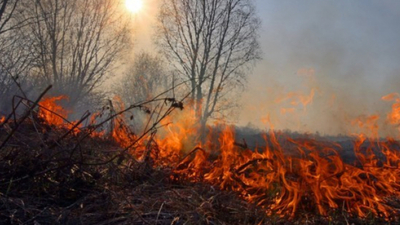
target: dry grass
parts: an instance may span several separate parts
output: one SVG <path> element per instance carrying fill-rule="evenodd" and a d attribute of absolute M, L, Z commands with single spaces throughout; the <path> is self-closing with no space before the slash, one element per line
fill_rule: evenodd
<path fill-rule="evenodd" d="M 36 107 L 38 101 L 30 103 L 21 116 L 15 110 L 0 127 L 0 224 L 200 224 L 256 224 L 265 220 L 265 214 L 254 206 L 240 199 L 236 194 L 217 190 L 210 185 L 174 181 L 170 178 L 174 176 L 170 168 L 153 168 L 151 160 L 136 161 L 127 150 L 122 148 L 110 138 L 91 137 L 92 128 L 83 129 L 78 133 L 72 132 L 72 128 L 68 129 L 50 125 L 38 117 Z"/>
<path fill-rule="evenodd" d="M 11 117 L 6 123 L 0 124 L 0 192 L 0 224 L 347 224 L 389 224 L 385 220 L 371 216 L 364 219 L 353 217 L 342 210 L 332 210 L 327 217 L 320 216 L 315 212 L 306 211 L 311 207 L 305 207 L 293 219 L 276 215 L 266 215 L 265 210 L 242 200 L 236 193 L 218 190 L 209 184 L 188 182 L 185 178 L 179 179 L 180 174 L 176 174 L 168 167 L 154 167 L 151 160 L 137 161 L 128 152 L 121 148 L 111 139 L 94 137 L 90 137 L 90 129 L 82 130 L 77 135 L 67 129 L 48 125 L 31 110 L 26 117 Z M 400 209 L 400 199 L 394 197 L 389 202 L 395 208 Z M 302 205 L 307 206 L 306 198 Z"/>
<path fill-rule="evenodd" d="M 49 148 L 58 137 L 67 131 L 36 121 L 27 120 L 0 151 L 0 224 L 199 224 L 257 224 L 265 219 L 265 213 L 239 198 L 235 194 L 215 190 L 211 185 L 176 182 L 169 179 L 172 175 L 168 168 L 153 169 L 146 161 L 140 163 L 135 161 L 128 153 L 122 151 L 113 141 L 99 138 L 88 138 L 82 141 L 78 138 L 85 133 L 76 136 L 70 135 L 60 141 L 53 148 Z M 0 128 L 0 141 L 4 140 L 14 124 L 7 123 Z M 115 160 L 108 160 L 114 156 Z"/>

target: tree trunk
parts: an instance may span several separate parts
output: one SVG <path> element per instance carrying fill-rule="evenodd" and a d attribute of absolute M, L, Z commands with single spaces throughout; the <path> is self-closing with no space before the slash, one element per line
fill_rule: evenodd
<path fill-rule="evenodd" d="M 206 124 L 207 122 L 207 118 L 202 118 L 200 121 L 199 133 L 200 135 L 200 142 L 203 146 L 206 142 L 207 140 L 207 128 Z"/>

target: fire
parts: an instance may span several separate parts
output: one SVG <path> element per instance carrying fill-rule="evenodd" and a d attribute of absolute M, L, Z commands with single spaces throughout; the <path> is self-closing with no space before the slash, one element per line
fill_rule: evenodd
<path fill-rule="evenodd" d="M 202 168 L 204 172 L 203 181 L 216 185 L 221 189 L 235 191 L 247 200 L 255 203 L 264 208 L 268 214 L 278 213 L 276 214 L 295 216 L 299 209 L 307 207 L 323 215 L 327 215 L 332 210 L 341 208 L 355 216 L 365 217 L 370 213 L 382 217 L 388 218 L 396 212 L 386 203 L 388 196 L 400 196 L 400 162 L 399 143 L 393 140 L 381 141 L 377 139 L 378 127 L 376 123 L 379 117 L 374 115 L 361 119 L 355 120 L 357 125 L 364 128 L 372 134 L 368 138 L 361 134 L 354 142 L 353 150 L 358 160 L 355 165 L 345 163 L 339 153 L 345 151 L 339 144 L 320 142 L 313 140 L 294 140 L 288 139 L 290 146 L 283 147 L 273 131 L 265 136 L 266 144 L 264 149 L 252 151 L 248 149 L 242 149 L 235 145 L 234 132 L 232 127 L 228 127 L 220 134 L 219 143 L 219 149 L 213 149 L 219 152 L 219 157 L 207 168 Z M 178 172 L 194 178 L 193 169 L 188 164 L 183 173 L 182 169 Z M 193 158 L 193 164 L 200 164 L 204 157 Z"/>
<path fill-rule="evenodd" d="M 330 145 L 311 140 L 301 141 L 290 140 L 294 147 L 298 152 L 298 156 L 286 156 L 274 133 L 268 134 L 267 147 L 261 152 L 252 152 L 247 150 L 240 152 L 233 144 L 233 131 L 229 128 L 222 133 L 220 138 L 221 150 L 221 155 L 214 163 L 209 173 L 205 174 L 205 180 L 214 184 L 218 184 L 220 188 L 237 191 L 245 198 L 262 206 L 270 213 L 274 212 L 283 215 L 288 213 L 293 217 L 305 200 L 313 202 L 317 212 L 323 215 L 327 215 L 329 209 L 336 209 L 343 206 L 348 212 L 364 218 L 369 212 L 382 216 L 389 217 L 393 211 L 385 202 L 385 197 L 392 195 L 398 196 L 400 192 L 399 173 L 399 153 L 391 150 L 385 143 L 379 143 L 388 161 L 382 166 L 378 165 L 378 157 L 369 149 L 365 155 L 359 150 L 365 139 L 361 139 L 355 143 L 355 150 L 361 162 L 361 166 L 354 166 L 345 164 L 338 153 L 338 145 Z"/>
<path fill-rule="evenodd" d="M 129 147 L 130 145 L 136 138 L 133 132 L 127 127 L 127 123 L 124 117 L 124 115 L 120 114 L 122 115 L 117 115 L 114 120 L 111 121 L 111 127 L 110 129 L 112 138 L 124 148 Z M 118 110 L 126 108 L 125 107 L 120 97 L 116 96 L 114 98 L 113 105 L 111 106 L 112 114 L 115 114 L 117 109 Z"/>
<path fill-rule="evenodd" d="M 3 123 L 5 121 L 5 117 L 4 116 L 0 116 L 0 123 Z"/>
<path fill-rule="evenodd" d="M 62 127 L 69 130 L 72 130 L 72 133 L 76 134 L 80 132 L 79 128 L 83 127 L 79 123 L 78 126 L 75 125 L 75 121 L 70 122 L 67 119 L 69 115 L 69 111 L 65 109 L 60 105 L 59 106 L 58 102 L 64 100 L 68 100 L 67 96 L 60 95 L 62 96 L 48 97 L 44 98 L 39 104 L 39 106 L 38 117 L 42 119 L 49 125 L 53 126 Z"/>
<path fill-rule="evenodd" d="M 307 106 L 312 104 L 315 94 L 316 89 L 312 88 L 309 95 L 295 92 L 291 92 L 287 93 L 284 97 L 279 98 L 275 100 L 275 103 L 281 103 L 285 102 L 288 103 L 292 107 L 288 108 L 282 108 L 281 110 L 282 114 L 286 113 L 287 112 L 293 112 L 296 110 L 295 107 L 301 105 L 303 109 L 304 113 L 307 109 Z"/>
<path fill-rule="evenodd" d="M 400 95 L 397 93 L 393 93 L 382 97 L 382 100 L 389 101 L 395 101 L 392 106 L 392 111 L 387 115 L 387 119 L 391 124 L 396 125 L 400 125 Z"/>
<path fill-rule="evenodd" d="M 363 133 L 367 133 L 370 137 L 374 139 L 378 139 L 379 137 L 379 127 L 378 123 L 379 117 L 378 115 L 372 115 L 370 116 L 360 116 L 354 120 L 352 121 L 352 125 L 355 126 L 360 127 L 358 128 L 362 129 Z"/>
<path fill-rule="evenodd" d="M 189 111 L 178 112 L 174 117 L 169 116 L 164 120 L 164 124 L 166 124 L 165 129 L 160 131 L 160 135 L 156 141 L 159 147 L 159 151 L 157 153 L 157 158 L 162 160 L 158 160 L 155 162 L 164 165 L 170 165 L 178 162 L 183 155 L 188 153 L 192 150 L 200 145 L 200 144 L 196 138 L 197 126 L 195 117 L 196 111 L 193 110 Z"/>
<path fill-rule="evenodd" d="M 41 106 L 39 109 L 38 116 L 47 122 L 48 124 L 56 126 L 61 126 L 65 124 L 65 120 L 62 118 L 67 118 L 68 116 L 68 111 L 66 110 L 61 106 L 55 103 L 62 100 L 66 100 L 69 98 L 66 96 L 57 96 L 55 97 L 48 97 L 43 99 L 39 104 Z"/>
<path fill-rule="evenodd" d="M 366 217 L 371 213 L 389 220 L 396 212 L 388 203 L 388 198 L 392 196 L 400 197 L 400 144 L 392 139 L 383 140 L 379 139 L 379 127 L 377 123 L 379 116 L 375 115 L 357 118 L 353 123 L 368 134 L 359 134 L 354 141 L 352 149 L 356 159 L 353 163 L 347 163 L 342 159 L 342 154 L 351 149 L 343 149 L 340 144 L 308 139 L 291 139 L 272 131 L 264 135 L 265 143 L 263 147 L 252 150 L 235 142 L 235 132 L 232 126 L 226 126 L 221 132 L 210 130 L 210 134 L 219 133 L 219 140 L 215 143 L 211 134 L 207 144 L 198 143 L 196 137 L 195 111 L 181 115 L 178 122 L 172 117 L 167 117 L 164 121 L 164 131 L 159 131 L 162 135 L 149 134 L 141 145 L 146 145 L 145 149 L 134 149 L 134 156 L 141 158 L 147 152 L 154 162 L 153 166 L 162 167 L 171 167 L 174 175 L 170 179 L 184 179 L 193 182 L 207 182 L 221 189 L 235 192 L 243 198 L 260 206 L 269 214 L 275 214 L 294 217 L 300 210 L 307 209 L 323 215 L 327 215 L 334 210 L 341 209 L 355 216 Z M 138 137 L 129 130 L 125 118 L 121 115 L 114 120 L 111 136 L 121 147 L 128 148 Z M 58 97 L 45 100 L 39 104 L 49 110 L 41 110 L 39 116 L 51 124 L 60 125 L 64 122 L 53 115 L 50 110 L 66 117 L 66 113 L 60 106 L 53 106 L 54 102 L 66 97 Z M 399 124 L 400 101 L 398 95 L 383 97 L 384 100 L 396 101 L 388 118 Z M 313 91 L 309 97 L 304 99 L 304 107 L 312 101 Z M 123 108 L 122 103 L 116 103 L 118 108 Z M 270 120 L 266 117 L 265 122 Z"/>

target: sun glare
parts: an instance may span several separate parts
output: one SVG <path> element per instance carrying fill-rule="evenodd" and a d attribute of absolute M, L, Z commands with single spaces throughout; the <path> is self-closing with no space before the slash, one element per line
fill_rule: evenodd
<path fill-rule="evenodd" d="M 125 0 L 125 4 L 128 10 L 133 13 L 137 13 L 142 9 L 143 5 L 143 1 L 141 0 Z"/>

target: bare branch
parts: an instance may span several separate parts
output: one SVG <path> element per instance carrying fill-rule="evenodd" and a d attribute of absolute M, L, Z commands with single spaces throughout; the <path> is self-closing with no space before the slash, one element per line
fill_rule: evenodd
<path fill-rule="evenodd" d="M 244 71 L 248 72 L 253 67 L 252 62 L 260 58 L 260 51 L 258 45 L 258 36 L 259 20 L 255 14 L 255 10 L 251 0 L 204 0 L 200 1 L 192 0 L 164 0 L 159 18 L 159 38 L 158 43 L 165 55 L 180 72 L 184 76 L 190 79 L 192 92 L 191 96 L 195 104 L 194 109 L 203 129 L 207 121 L 214 113 L 222 108 L 221 99 L 229 89 L 235 88 L 234 83 L 244 83 Z"/>

